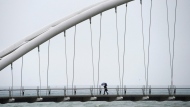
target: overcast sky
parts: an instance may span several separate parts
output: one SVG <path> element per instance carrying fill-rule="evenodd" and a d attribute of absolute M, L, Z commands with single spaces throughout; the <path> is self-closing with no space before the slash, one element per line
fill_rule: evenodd
<path fill-rule="evenodd" d="M 0 51 L 43 27 L 57 20 L 95 3 L 96 3 L 102 0 L 23 0 L 0 0 L 0 49 Z M 169 49 L 166 4 L 166 0 L 153 0 L 152 9 L 152 20 L 151 33 L 150 54 L 149 79 L 149 85 L 170 85 L 171 77 Z M 124 85 L 144 85 L 145 83 L 144 56 L 143 58 L 143 46 L 140 3 L 139 0 L 134 0 L 128 4 L 127 10 L 126 27 L 126 43 L 125 48 L 126 52 L 125 57 Z M 190 41 L 190 13 L 190 0 L 178 0 L 177 11 L 176 34 L 174 65 L 174 85 L 190 85 L 189 80 L 190 82 Z M 118 65 L 117 42 L 115 14 L 115 10 L 113 9 L 102 13 L 102 38 L 101 43 L 100 76 L 100 82 L 106 82 L 110 85 L 119 85 L 119 70 Z M 93 85 L 92 57 L 91 54 L 90 29 L 89 19 L 76 26 L 76 45 L 75 68 L 75 76 L 74 85 Z M 49 85 L 52 86 L 61 86 L 66 85 L 65 56 L 64 33 L 62 33 L 51 39 L 50 52 Z M 37 48 L 24 55 L 23 76 L 23 86 L 35 86 L 39 85 L 38 56 Z M 94 51 L 95 82 L 97 85 L 98 77 L 98 60 L 100 28 L 100 16 L 98 15 L 92 18 L 93 45 Z M 118 19 L 119 41 L 121 72 L 123 72 L 123 61 L 124 39 L 125 17 L 126 5 L 122 5 L 118 7 Z M 72 85 L 73 65 L 74 33 L 74 27 L 67 30 L 67 50 L 69 85 Z M 143 0 L 143 7 L 144 29 L 145 40 L 146 62 L 147 64 L 147 55 L 150 15 L 150 0 Z M 41 63 L 41 70 L 42 86 L 46 86 L 47 80 L 47 62 L 48 42 L 44 42 L 40 47 Z M 169 12 L 170 36 L 172 41 L 174 34 L 175 0 L 168 0 Z M 0 72 L 0 86 L 11 86 L 11 70 L 10 66 L 8 66 Z M 20 86 L 21 82 L 21 59 L 19 59 L 13 63 L 14 81 L 14 86 Z M 171 50 L 173 45 L 171 43 Z"/>

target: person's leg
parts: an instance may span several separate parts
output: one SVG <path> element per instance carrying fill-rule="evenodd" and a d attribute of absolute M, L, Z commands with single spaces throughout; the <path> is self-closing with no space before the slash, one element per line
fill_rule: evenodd
<path fill-rule="evenodd" d="M 106 91 L 106 92 L 108 96 L 108 91 Z"/>
<path fill-rule="evenodd" d="M 106 90 L 104 90 L 104 94 L 102 95 L 105 95 Z"/>

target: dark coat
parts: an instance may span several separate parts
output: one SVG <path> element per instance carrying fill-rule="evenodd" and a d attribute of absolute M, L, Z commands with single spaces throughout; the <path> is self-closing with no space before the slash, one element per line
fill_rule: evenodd
<path fill-rule="evenodd" d="M 108 91 L 107 86 L 108 85 L 104 85 L 105 92 L 106 91 Z"/>

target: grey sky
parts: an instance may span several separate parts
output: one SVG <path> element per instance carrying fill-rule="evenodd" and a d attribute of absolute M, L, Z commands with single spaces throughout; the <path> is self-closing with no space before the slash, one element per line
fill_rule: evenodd
<path fill-rule="evenodd" d="M 0 51 L 12 44 L 43 27 L 78 10 L 100 1 L 102 0 L 39 0 L 1 0 L 0 3 L 0 41 Z M 166 0 L 153 0 L 152 15 L 151 40 L 150 51 L 149 83 L 151 85 L 169 85 L 171 72 L 170 71 L 167 23 L 166 4 Z M 140 5 L 139 0 L 134 0 L 128 4 L 126 41 L 125 69 L 124 84 L 129 85 L 145 85 L 144 74 L 143 51 L 142 42 Z M 190 65 L 189 67 L 190 59 L 190 35 L 190 20 L 189 10 L 190 0 L 178 0 L 177 14 L 176 33 L 174 68 L 174 85 L 189 85 Z M 100 72 L 100 82 L 107 82 L 112 85 L 119 85 L 119 81 L 117 55 L 117 46 L 115 14 L 115 10 L 111 8 L 111 10 L 104 12 L 102 18 L 102 34 L 101 49 Z M 75 85 L 92 85 L 92 72 L 91 57 L 90 30 L 89 19 L 77 25 L 76 38 L 76 48 L 75 71 Z M 65 67 L 64 34 L 62 33 L 51 39 L 50 53 L 49 86 L 55 86 L 66 85 Z M 23 79 L 23 86 L 35 86 L 39 85 L 38 70 L 38 55 L 36 48 L 24 56 Z M 97 85 L 98 50 L 99 28 L 99 15 L 92 18 L 92 26 L 94 53 L 95 75 L 95 81 Z M 118 18 L 119 40 L 120 52 L 121 74 L 123 69 L 122 63 L 124 27 L 125 19 L 125 5 L 118 6 Z M 72 70 L 74 29 L 73 27 L 67 30 L 67 45 L 68 65 L 69 85 L 72 85 Z M 143 0 L 143 8 L 144 28 L 146 52 L 147 53 L 150 7 L 150 0 Z M 41 64 L 42 86 L 46 86 L 47 54 L 47 42 L 46 42 L 40 46 Z M 10 65 L 0 72 L 0 86 L 11 86 L 11 74 Z M 169 11 L 170 33 L 171 39 L 173 39 L 174 31 L 174 18 L 175 0 L 168 0 Z M 20 79 L 21 59 L 19 59 L 13 63 L 14 71 L 14 86 L 20 86 Z"/>

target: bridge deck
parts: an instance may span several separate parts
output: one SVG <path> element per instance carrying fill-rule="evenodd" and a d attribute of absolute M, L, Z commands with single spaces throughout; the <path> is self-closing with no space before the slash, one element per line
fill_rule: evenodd
<path fill-rule="evenodd" d="M 25 96 L 13 97 L 14 101 L 13 100 L 12 102 L 10 97 L 0 97 L 0 103 L 8 103 L 13 102 L 17 103 L 22 102 L 26 102 L 31 103 L 40 101 L 41 102 L 53 102 L 70 101 L 83 101 L 81 102 L 90 101 L 164 101 L 168 100 L 173 101 L 190 101 L 190 95 L 177 95 L 173 96 L 167 95 L 150 95 L 148 96 L 149 98 L 147 100 L 147 96 L 146 96 L 142 95 L 124 95 L 120 96 L 116 95 L 98 95 L 94 96 L 88 95 L 72 95 L 68 96 L 43 96 L 39 97 L 31 96 Z"/>
<path fill-rule="evenodd" d="M 17 103 L 22 102 L 26 102 L 30 103 L 37 102 L 52 102 L 73 101 L 79 101 L 83 102 L 88 101 L 167 101 L 165 100 L 174 101 L 190 101 L 190 88 L 151 88 L 147 89 L 143 88 L 120 88 L 122 89 L 116 88 L 109 88 L 109 95 L 103 95 L 101 94 L 102 90 L 101 88 L 76 88 L 72 89 L 60 88 L 38 89 L 40 88 L 34 89 L 22 89 L 24 88 L 18 89 L 14 89 L 8 88 L 10 89 L 0 89 L 0 103 L 9 103 L 13 102 Z"/>

